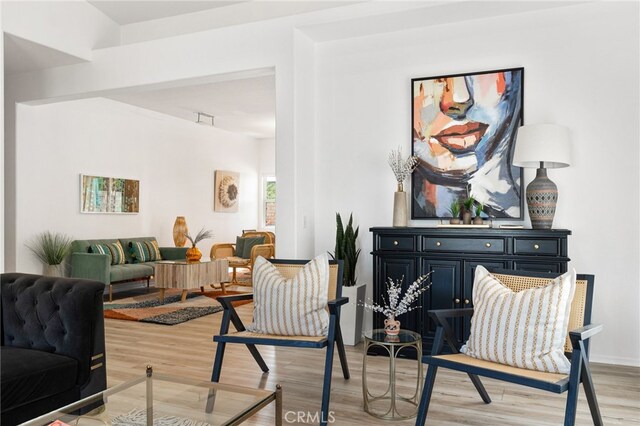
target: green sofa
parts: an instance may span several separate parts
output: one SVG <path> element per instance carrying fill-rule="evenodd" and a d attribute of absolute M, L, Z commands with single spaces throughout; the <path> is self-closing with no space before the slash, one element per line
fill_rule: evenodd
<path fill-rule="evenodd" d="M 71 265 L 71 277 L 78 278 L 90 279 L 102 282 L 109 288 L 109 301 L 112 301 L 112 284 L 135 281 L 145 281 L 149 286 L 149 280 L 154 274 L 155 262 L 133 263 L 128 243 L 155 239 L 155 237 L 138 237 L 136 238 L 102 239 L 84 240 L 76 240 L 72 242 Z M 105 254 L 89 253 L 89 247 L 93 244 L 117 243 L 119 240 L 124 250 L 126 263 L 121 265 L 111 265 L 110 255 Z M 163 260 L 185 260 L 188 247 L 160 247 L 160 252 Z"/>

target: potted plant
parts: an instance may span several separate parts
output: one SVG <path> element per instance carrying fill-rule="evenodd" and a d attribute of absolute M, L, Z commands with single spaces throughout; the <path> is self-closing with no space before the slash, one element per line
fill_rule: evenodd
<path fill-rule="evenodd" d="M 214 233 L 210 230 L 205 230 L 203 227 L 196 235 L 193 239 L 188 232 L 184 233 L 185 237 L 191 242 L 192 246 L 186 253 L 186 257 L 188 262 L 199 262 L 202 256 L 201 252 L 196 246 L 197 243 L 205 239 L 212 238 Z"/>
<path fill-rule="evenodd" d="M 61 266 L 66 257 L 70 254 L 72 239 L 68 235 L 57 233 L 53 233 L 48 230 L 37 235 L 31 243 L 26 244 L 27 248 L 39 258 L 44 263 L 43 275 L 59 277 L 64 276 L 64 272 Z"/>
<path fill-rule="evenodd" d="M 463 209 L 462 210 L 463 224 L 471 224 L 471 218 L 473 209 L 475 202 L 473 196 L 470 196 L 462 202 Z"/>
<path fill-rule="evenodd" d="M 341 327 L 343 334 L 344 343 L 348 345 L 355 345 L 360 342 L 362 335 L 363 316 L 364 312 L 363 308 L 363 304 L 366 292 L 366 287 L 364 283 L 358 283 L 355 273 L 358 259 L 361 250 L 356 248 L 359 227 L 354 230 L 352 214 L 351 213 L 346 227 L 344 227 L 340 214 L 336 212 L 336 240 L 334 253 L 329 253 L 334 260 L 343 260 L 343 278 L 342 297 L 349 297 L 349 303 L 341 307 Z"/>
<path fill-rule="evenodd" d="M 430 279 L 431 272 L 421 276 L 416 280 L 407 288 L 403 297 L 401 299 L 402 288 L 402 284 L 404 280 L 404 276 L 394 282 L 389 276 L 387 283 L 387 298 L 383 297 L 384 305 L 380 305 L 376 303 L 364 303 L 364 307 L 373 311 L 381 313 L 385 315 L 384 328 L 385 334 L 393 336 L 399 334 L 401 322 L 396 318 L 403 314 L 422 307 L 413 305 L 417 302 L 419 295 L 429 289 L 432 283 Z"/>
<path fill-rule="evenodd" d="M 460 201 L 456 200 L 451 203 L 451 204 L 449 208 L 449 212 L 451 213 L 452 217 L 449 222 L 450 224 L 454 224 L 455 225 L 460 224 L 460 216 L 461 210 Z"/>
<path fill-rule="evenodd" d="M 473 224 L 476 225 L 481 225 L 483 224 L 483 220 L 481 217 L 481 215 L 483 211 L 483 206 L 481 203 L 477 203 L 475 207 L 475 217 L 473 220 Z"/>

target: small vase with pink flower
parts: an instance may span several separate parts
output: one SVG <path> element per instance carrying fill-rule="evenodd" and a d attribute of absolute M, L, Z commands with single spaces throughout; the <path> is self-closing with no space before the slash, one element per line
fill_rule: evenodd
<path fill-rule="evenodd" d="M 382 313 L 386 318 L 384 321 L 384 330 L 387 335 L 391 336 L 395 336 L 399 334 L 401 329 L 401 324 L 397 317 L 403 314 L 422 307 L 420 306 L 415 306 L 421 294 L 430 288 L 432 283 L 430 278 L 431 272 L 421 276 L 410 285 L 406 289 L 402 298 L 402 287 L 404 280 L 404 276 L 394 281 L 391 277 L 387 279 L 387 296 L 382 295 L 383 305 L 374 303 L 370 300 L 363 304 L 365 308 L 375 312 Z"/>

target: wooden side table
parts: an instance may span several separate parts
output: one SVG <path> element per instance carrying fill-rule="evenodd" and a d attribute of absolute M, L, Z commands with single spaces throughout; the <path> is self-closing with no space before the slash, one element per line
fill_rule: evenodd
<path fill-rule="evenodd" d="M 365 412 L 375 417 L 386 420 L 403 420 L 415 417 L 417 413 L 417 408 L 421 394 L 423 382 L 422 371 L 422 338 L 418 333 L 404 329 L 396 336 L 387 335 L 383 329 L 376 329 L 364 334 L 364 355 L 362 373 L 362 381 Z M 368 349 L 374 345 L 385 349 L 389 356 L 389 384 L 386 391 L 380 395 L 372 395 L 367 386 L 367 357 Z M 416 391 L 411 398 L 400 397 L 396 391 L 396 365 L 398 353 L 403 349 L 408 347 L 413 348 L 417 351 L 417 376 Z M 389 400 L 389 409 L 385 412 L 373 411 L 369 404 L 381 400 Z M 397 408 L 397 401 L 402 401 L 416 407 L 411 413 L 401 414 Z"/>
<path fill-rule="evenodd" d="M 184 261 L 160 261 L 156 262 L 155 271 L 155 281 L 156 285 L 160 290 L 160 301 L 163 303 L 166 288 L 182 289 L 181 302 L 185 302 L 188 290 L 199 289 L 204 292 L 204 286 L 208 285 L 221 284 L 223 294 L 227 293 L 224 285 L 228 280 L 228 261 L 225 259 L 216 259 L 208 261 L 194 262 L 192 263 Z"/>

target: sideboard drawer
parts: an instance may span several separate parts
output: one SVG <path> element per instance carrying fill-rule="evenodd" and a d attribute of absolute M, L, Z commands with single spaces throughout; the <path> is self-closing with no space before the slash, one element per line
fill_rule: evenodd
<path fill-rule="evenodd" d="M 380 235 L 378 241 L 377 250 L 395 251 L 415 251 L 415 239 L 413 236 L 397 235 Z"/>
<path fill-rule="evenodd" d="M 505 243 L 504 239 L 496 238 L 443 238 L 425 237 L 423 241 L 423 250 L 426 251 L 449 252 L 454 251 L 482 253 L 504 253 L 505 249 Z"/>
<path fill-rule="evenodd" d="M 558 256 L 560 253 L 560 241 L 556 239 L 530 239 L 514 238 L 514 254 L 519 255 L 535 255 Z"/>

